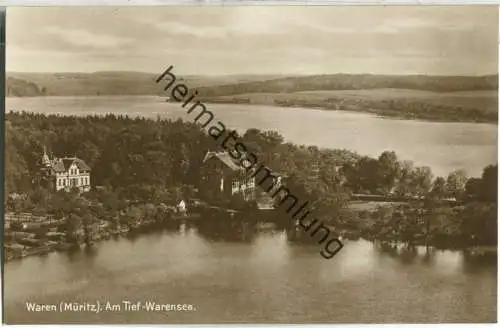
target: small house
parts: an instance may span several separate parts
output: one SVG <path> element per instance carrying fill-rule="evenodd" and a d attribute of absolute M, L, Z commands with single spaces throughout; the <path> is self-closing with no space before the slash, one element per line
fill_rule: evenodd
<path fill-rule="evenodd" d="M 229 198 L 234 195 L 240 194 L 244 200 L 255 200 L 256 192 L 255 178 L 248 173 L 239 161 L 235 160 L 228 152 L 216 152 L 208 151 L 203 161 L 205 165 L 204 170 L 204 174 L 200 183 L 199 189 L 200 193 L 210 197 L 223 196 Z"/>

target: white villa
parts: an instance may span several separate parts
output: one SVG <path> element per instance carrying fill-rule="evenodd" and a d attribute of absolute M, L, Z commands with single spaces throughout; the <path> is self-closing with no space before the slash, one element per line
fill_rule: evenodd
<path fill-rule="evenodd" d="M 45 147 L 41 163 L 42 165 L 42 176 L 49 184 L 49 186 L 57 191 L 62 189 L 69 190 L 72 188 L 78 188 L 82 191 L 90 191 L 91 185 L 90 175 L 91 169 L 84 161 L 76 157 L 55 158 L 50 159 L 46 152 Z"/>

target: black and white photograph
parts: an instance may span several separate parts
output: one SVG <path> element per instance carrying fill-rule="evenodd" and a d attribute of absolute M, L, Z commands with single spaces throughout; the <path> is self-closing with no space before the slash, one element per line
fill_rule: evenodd
<path fill-rule="evenodd" d="M 6 9 L 5 44 L 3 319 L 6 324 L 384 324 L 497 323 L 497 215 L 499 6 L 197 5 L 179 6 L 82 6 L 10 7 Z"/>

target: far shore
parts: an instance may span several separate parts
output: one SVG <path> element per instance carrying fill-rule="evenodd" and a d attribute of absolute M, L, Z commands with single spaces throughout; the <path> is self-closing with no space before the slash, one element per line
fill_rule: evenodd
<path fill-rule="evenodd" d="M 469 123 L 487 123 L 498 124 L 498 115 L 497 102 L 498 92 L 494 90 L 462 92 L 437 92 L 417 90 L 389 89 L 363 89 L 361 90 L 322 90 L 306 92 L 282 93 L 252 93 L 230 96 L 209 97 L 199 100 L 209 104 L 229 104 L 266 105 L 280 107 L 303 108 L 307 109 L 357 112 L 379 116 L 384 118 L 433 122 L 454 123 L 458 122 Z"/>
<path fill-rule="evenodd" d="M 305 92 L 283 93 L 252 93 L 229 96 L 207 97 L 199 97 L 198 100 L 206 104 L 242 105 L 249 106 L 270 106 L 282 108 L 297 108 L 311 110 L 321 110 L 367 114 L 386 119 L 411 120 L 426 122 L 453 123 L 477 123 L 498 124 L 498 120 L 496 98 L 498 93 L 494 90 L 463 92 L 436 92 L 417 90 L 387 89 L 361 90 L 329 90 Z M 6 99 L 48 97 L 53 98 L 87 98 L 100 97 L 119 98 L 123 97 L 144 98 L 165 98 L 167 95 L 141 94 L 95 94 L 93 95 L 40 95 L 21 97 L 7 96 Z"/>

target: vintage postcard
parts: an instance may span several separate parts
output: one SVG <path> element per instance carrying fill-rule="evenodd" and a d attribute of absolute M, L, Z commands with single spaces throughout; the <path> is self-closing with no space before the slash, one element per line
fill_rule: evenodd
<path fill-rule="evenodd" d="M 494 6 L 199 6 L 145 7 L 13 7 L 6 10 L 4 262 L 4 321 L 9 324 L 207 324 L 230 323 L 491 323 L 497 321 L 497 257 L 498 7 Z"/>

